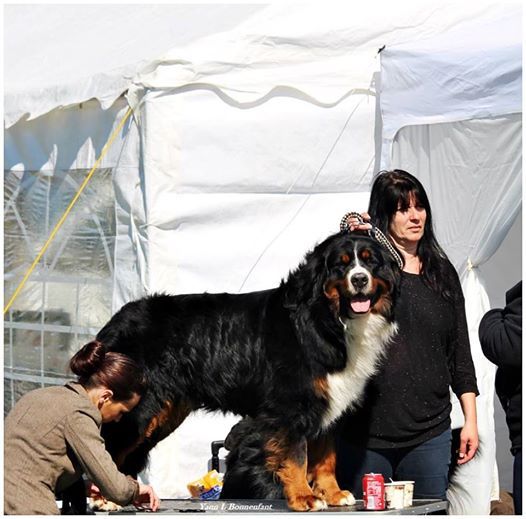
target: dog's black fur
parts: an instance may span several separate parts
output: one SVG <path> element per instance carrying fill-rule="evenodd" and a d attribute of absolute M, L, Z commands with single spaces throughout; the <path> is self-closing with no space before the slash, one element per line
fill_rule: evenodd
<path fill-rule="evenodd" d="M 329 376 L 348 369 L 350 327 L 365 317 L 352 310 L 351 300 L 370 300 L 369 314 L 380 316 L 387 325 L 392 325 L 392 308 L 398 280 L 398 270 L 392 258 L 373 240 L 359 233 L 345 234 L 339 233 L 328 238 L 307 255 L 304 261 L 278 288 L 242 294 L 153 295 L 125 305 L 100 331 L 96 338 L 111 350 L 127 354 L 142 364 L 149 383 L 149 389 L 136 408 L 118 423 L 104 424 L 103 431 L 107 446 L 123 471 L 136 474 L 145 466 L 149 450 L 174 430 L 191 411 L 198 409 L 229 411 L 251 419 L 238 427 L 238 433 L 248 426 L 258 431 L 256 462 L 251 469 L 265 471 L 265 477 L 282 481 L 290 507 L 297 510 L 318 509 L 321 503 L 302 482 L 290 485 L 287 480 L 297 480 L 306 470 L 307 442 L 325 433 L 331 427 L 323 422 L 331 406 Z M 268 497 L 270 490 L 241 488 L 231 483 L 232 497 Z M 364 271 L 370 279 L 367 293 L 350 279 L 349 273 L 359 262 L 363 284 Z M 234 450 L 229 463 L 229 471 L 249 455 L 247 449 Z M 323 498 L 331 504 L 341 504 L 332 490 Z"/>
<path fill-rule="evenodd" d="M 240 497 L 249 498 L 259 497 L 261 499 L 280 499 L 284 498 L 282 485 L 266 467 L 265 444 L 264 436 L 258 427 L 257 422 L 250 417 L 246 417 L 236 424 L 231 430 L 225 440 L 224 447 L 229 451 L 226 460 L 226 468 L 221 495 L 221 499 L 235 499 Z"/>

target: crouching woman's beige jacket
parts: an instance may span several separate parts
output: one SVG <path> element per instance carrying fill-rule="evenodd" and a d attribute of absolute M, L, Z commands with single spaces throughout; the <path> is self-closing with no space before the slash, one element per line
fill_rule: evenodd
<path fill-rule="evenodd" d="M 101 414 L 88 398 L 88 394 L 80 384 L 72 382 L 60 387 L 50 387 L 33 391 L 23 396 L 5 419 L 4 442 L 4 514 L 60 514 L 55 499 L 55 491 L 59 492 L 71 485 L 85 473 L 90 480 L 100 488 L 102 494 L 110 500 L 122 505 L 129 504 L 138 497 L 138 482 L 120 473 L 106 449 L 100 433 Z"/>

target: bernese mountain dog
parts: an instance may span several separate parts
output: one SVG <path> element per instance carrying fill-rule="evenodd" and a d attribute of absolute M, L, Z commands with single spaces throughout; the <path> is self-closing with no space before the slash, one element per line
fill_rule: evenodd
<path fill-rule="evenodd" d="M 144 468 L 150 450 L 179 426 L 189 413 L 197 409 L 229 411 L 245 417 L 233 430 L 226 441 L 230 449 L 222 497 L 263 499 L 283 494 L 291 510 L 306 511 L 355 503 L 352 494 L 339 488 L 335 478 L 335 449 L 329 433 L 342 413 L 360 399 L 365 383 L 374 372 L 386 346 L 397 329 L 393 319 L 393 307 L 399 279 L 399 270 L 391 256 L 372 239 L 360 233 L 337 233 L 317 245 L 278 288 L 242 294 L 153 295 L 127 304 L 96 335 L 108 348 L 131 356 L 143 366 L 149 382 L 149 389 L 136 408 L 117 423 L 104 424 L 103 433 L 109 450 L 123 472 L 135 474 Z"/>

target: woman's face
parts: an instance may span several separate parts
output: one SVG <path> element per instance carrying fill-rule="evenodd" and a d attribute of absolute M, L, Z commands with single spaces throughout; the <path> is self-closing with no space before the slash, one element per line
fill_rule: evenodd
<path fill-rule="evenodd" d="M 131 411 L 140 401 L 140 395 L 134 393 L 134 396 L 128 400 L 123 401 L 119 401 L 109 398 L 103 403 L 100 409 L 103 423 L 113 422 L 117 422 L 121 419 L 122 415 Z"/>
<path fill-rule="evenodd" d="M 389 226 L 389 232 L 395 241 L 402 244 L 407 243 L 418 243 L 422 237 L 424 232 L 427 214 L 425 208 L 418 203 L 412 194 L 409 201 L 409 207 L 402 209 L 402 205 L 399 201 L 398 209 L 392 217 Z"/>

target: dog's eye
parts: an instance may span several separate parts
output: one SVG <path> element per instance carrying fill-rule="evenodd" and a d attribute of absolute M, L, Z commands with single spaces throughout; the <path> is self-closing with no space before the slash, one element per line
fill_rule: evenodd
<path fill-rule="evenodd" d="M 372 260 L 372 252 L 368 249 L 362 249 L 361 251 L 360 249 L 359 256 L 360 260 L 364 261 L 365 262 L 370 262 L 368 261 Z"/>
<path fill-rule="evenodd" d="M 342 263 L 346 265 L 348 265 L 350 262 L 350 258 L 348 254 L 344 253 L 343 253 L 340 258 Z"/>

